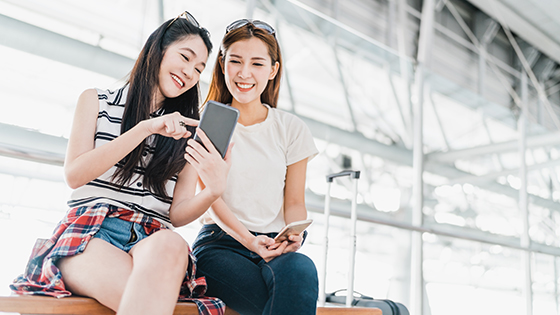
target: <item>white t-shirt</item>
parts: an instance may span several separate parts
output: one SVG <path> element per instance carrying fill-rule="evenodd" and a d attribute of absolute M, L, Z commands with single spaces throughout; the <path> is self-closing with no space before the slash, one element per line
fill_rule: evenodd
<path fill-rule="evenodd" d="M 304 159 L 310 159 L 318 153 L 310 130 L 301 119 L 294 115 L 265 105 L 269 109 L 267 117 L 264 122 L 249 126 L 244 126 L 238 123 L 234 132 L 232 140 L 235 144 L 232 151 L 232 164 L 228 177 L 227 186 L 222 198 L 231 210 L 248 230 L 258 232 L 278 232 L 285 224 L 283 208 L 285 179 L 288 166 Z M 207 224 L 214 223 L 207 212 L 202 219 L 202 223 Z"/>

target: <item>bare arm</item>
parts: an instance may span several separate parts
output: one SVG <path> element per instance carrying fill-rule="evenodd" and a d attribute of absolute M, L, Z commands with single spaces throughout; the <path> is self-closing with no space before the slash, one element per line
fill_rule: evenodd
<path fill-rule="evenodd" d="M 202 191 L 195 195 L 196 189 L 196 183 L 198 178 L 198 174 L 192 165 L 187 164 L 183 170 L 179 175 L 175 188 L 173 201 L 171 206 L 169 215 L 171 222 L 176 228 L 187 224 L 195 220 L 203 214 L 217 198 L 207 189 L 203 189 Z"/>
<path fill-rule="evenodd" d="M 193 221 L 203 214 L 222 193 L 225 189 L 228 174 L 231 163 L 231 144 L 224 159 L 222 159 L 220 154 L 215 148 L 202 130 L 198 129 L 197 133 L 200 137 L 208 150 L 193 139 L 189 140 L 185 156 L 188 162 L 183 170 L 179 175 L 175 188 L 173 202 L 170 209 L 170 220 L 174 226 L 183 226 Z M 202 184 L 203 190 L 195 195 L 197 180 L 200 177 Z"/>
<path fill-rule="evenodd" d="M 287 241 L 282 243 L 280 246 L 273 249 L 268 247 L 275 244 L 274 240 L 264 235 L 254 236 L 237 218 L 222 199 L 218 198 L 212 205 L 212 217 L 217 224 L 229 235 L 235 239 L 248 249 L 256 253 L 263 258 L 267 262 L 282 254 L 288 243 Z"/>
<path fill-rule="evenodd" d="M 218 198 L 212 205 L 213 218 L 218 225 L 231 236 L 242 244 L 247 248 L 257 253 L 267 261 L 269 261 L 283 253 L 297 251 L 301 246 L 303 238 L 299 235 L 293 235 L 289 237 L 290 242 L 286 241 L 279 245 L 275 243 L 273 239 L 261 236 L 256 237 L 250 233 L 231 211 L 222 199 Z M 307 211 L 305 205 L 305 186 L 307 163 L 308 159 L 304 159 L 287 167 L 285 191 L 284 194 L 284 214 L 285 222 L 288 223 L 306 219 L 307 217 Z"/>
<path fill-rule="evenodd" d="M 286 224 L 297 221 L 307 219 L 307 211 L 305 205 L 305 187 L 307 164 L 307 158 L 290 165 L 287 168 L 284 196 L 284 217 Z"/>
<path fill-rule="evenodd" d="M 307 211 L 305 205 L 305 190 L 306 172 L 308 159 L 306 158 L 287 167 L 286 180 L 284 196 L 284 217 L 286 224 L 297 221 L 307 219 Z M 303 239 L 301 235 L 291 235 L 289 238 L 290 242 L 284 251 L 285 252 L 297 251 L 301 246 Z"/>
<path fill-rule="evenodd" d="M 76 108 L 73 124 L 67 150 L 64 168 L 66 181 L 70 187 L 74 189 L 82 186 L 100 176 L 128 154 L 147 137 L 152 134 L 156 133 L 177 139 L 190 136 L 190 132 L 178 124 L 180 120 L 190 125 L 197 125 L 197 121 L 189 118 L 184 117 L 177 113 L 170 114 L 160 117 L 143 121 L 117 138 L 95 149 L 94 142 L 99 106 L 98 96 L 96 90 L 90 89 L 83 92 L 79 98 Z"/>
<path fill-rule="evenodd" d="M 253 244 L 255 237 L 239 220 L 235 215 L 229 208 L 222 198 L 218 198 L 212 205 L 211 213 L 214 220 L 227 234 L 231 236 L 239 242 L 244 246 L 250 250 L 255 251 L 255 248 L 253 248 Z"/>

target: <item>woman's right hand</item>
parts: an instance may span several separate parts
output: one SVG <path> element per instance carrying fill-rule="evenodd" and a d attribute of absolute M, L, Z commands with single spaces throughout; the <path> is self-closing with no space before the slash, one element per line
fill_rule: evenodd
<path fill-rule="evenodd" d="M 288 245 L 287 241 L 282 242 L 279 246 L 274 249 L 269 249 L 274 247 L 275 243 L 275 240 L 265 235 L 258 235 L 252 241 L 250 250 L 256 253 L 267 262 L 268 262 L 282 254 Z"/>
<path fill-rule="evenodd" d="M 188 140 L 184 156 L 188 163 L 192 165 L 197 172 L 200 179 L 204 185 L 204 189 L 209 191 L 214 198 L 220 197 L 226 188 L 228 172 L 231 166 L 231 150 L 233 146 L 233 143 L 230 144 L 224 159 L 214 146 L 211 141 L 203 131 L 199 127 L 197 130 L 197 134 L 204 146 L 197 141 L 193 139 Z"/>
<path fill-rule="evenodd" d="M 187 138 L 191 136 L 191 132 L 187 131 L 186 125 L 197 127 L 199 122 L 196 120 L 182 116 L 179 112 L 175 112 L 154 118 L 143 121 L 147 129 L 150 134 L 159 134 L 166 137 L 171 137 L 177 140 L 183 138 Z"/>

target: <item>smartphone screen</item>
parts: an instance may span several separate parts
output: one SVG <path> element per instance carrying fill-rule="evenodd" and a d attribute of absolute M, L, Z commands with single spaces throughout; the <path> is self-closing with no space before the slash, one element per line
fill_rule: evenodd
<path fill-rule="evenodd" d="M 214 101 L 208 101 L 205 106 L 199 123 L 199 128 L 203 130 L 206 134 L 222 157 L 222 159 L 225 155 L 239 116 L 239 111 L 233 107 Z M 202 144 L 201 139 L 195 134 L 195 140 Z"/>

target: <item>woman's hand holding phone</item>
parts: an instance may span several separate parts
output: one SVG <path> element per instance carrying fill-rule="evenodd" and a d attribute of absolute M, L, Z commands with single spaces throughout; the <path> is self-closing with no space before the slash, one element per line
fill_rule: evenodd
<path fill-rule="evenodd" d="M 276 242 L 272 245 L 268 247 L 270 251 L 271 250 L 275 250 L 281 246 L 285 244 L 286 246 L 282 252 L 282 254 L 290 252 L 295 252 L 301 248 L 303 240 L 303 236 L 300 234 L 293 234 L 288 237 L 288 239 L 283 241 L 284 242 Z"/>
<path fill-rule="evenodd" d="M 224 159 L 212 144 L 210 140 L 207 136 L 201 129 L 197 129 L 197 132 L 203 144 L 193 139 L 189 139 L 187 143 L 186 152 L 184 156 L 188 163 L 190 163 L 196 170 L 200 179 L 206 187 L 205 189 L 209 189 L 213 196 L 217 197 L 221 196 L 226 187 L 227 175 L 231 166 L 231 149 L 234 144 L 230 144 Z"/>
<path fill-rule="evenodd" d="M 281 243 L 277 243 L 271 238 L 265 235 L 257 235 L 253 240 L 250 250 L 256 253 L 267 262 L 268 262 L 284 253 L 285 250 L 288 245 L 288 241 Z"/>
<path fill-rule="evenodd" d="M 215 148 L 224 158 L 229 147 L 229 144 L 236 126 L 239 115 L 239 111 L 233 107 L 213 101 L 208 101 L 204 107 L 198 130 L 204 130 L 207 137 L 212 142 L 210 146 Z M 195 134 L 194 139 L 200 142 L 208 148 L 208 144 L 202 143 L 197 131 Z"/>
<path fill-rule="evenodd" d="M 309 219 L 309 220 L 296 221 L 286 225 L 278 234 L 274 239 L 276 244 L 269 245 L 269 249 L 274 250 L 281 246 L 282 244 L 286 243 L 286 247 L 283 252 L 284 253 L 297 251 L 301 247 L 303 240 L 302 234 L 305 229 L 311 224 L 313 220 Z"/>

